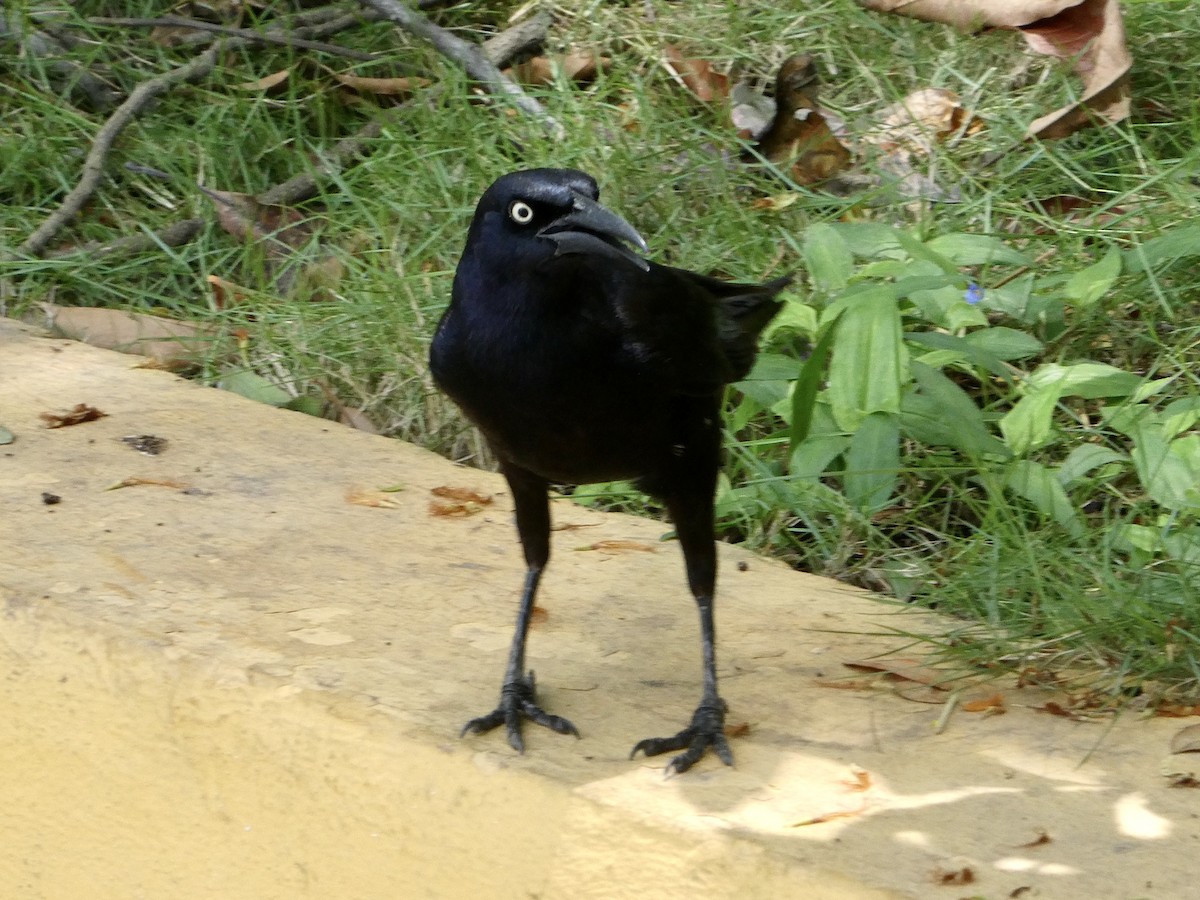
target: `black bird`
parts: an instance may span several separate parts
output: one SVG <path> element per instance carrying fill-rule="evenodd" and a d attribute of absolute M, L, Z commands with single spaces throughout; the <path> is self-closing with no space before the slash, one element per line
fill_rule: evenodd
<path fill-rule="evenodd" d="M 632 750 L 652 755 L 683 749 L 668 765 L 668 771 L 685 772 L 711 747 L 727 765 L 733 758 L 723 731 L 726 705 L 718 694 L 714 648 L 713 599 L 716 571 L 713 502 L 721 451 L 720 406 L 723 386 L 746 376 L 754 360 L 758 335 L 782 305 L 773 297 L 791 281 L 790 275 L 761 285 L 731 283 L 646 261 L 626 245 L 647 249 L 644 239 L 622 218 L 598 204 L 597 181 L 583 172 L 564 169 L 533 169 L 504 175 L 479 200 L 453 284 L 452 298 L 432 342 L 430 361 L 435 380 L 484 434 L 511 489 L 527 572 L 499 707 L 467 723 L 462 732 L 480 733 L 505 724 L 511 746 L 523 753 L 522 717 L 563 734 L 579 734 L 574 724 L 537 706 L 533 673 L 524 674 L 525 643 L 536 591 L 550 553 L 549 484 L 635 479 L 641 489 L 665 502 L 682 548 L 688 582 L 699 608 L 703 656 L 703 696 L 689 726 L 672 737 L 643 739 Z"/>

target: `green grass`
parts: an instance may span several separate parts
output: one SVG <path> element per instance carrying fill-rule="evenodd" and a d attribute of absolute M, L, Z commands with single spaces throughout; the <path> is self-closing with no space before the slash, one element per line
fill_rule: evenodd
<path fill-rule="evenodd" d="M 475 201 L 498 173 L 530 165 L 574 166 L 598 176 L 606 203 L 636 223 L 660 261 L 753 280 L 801 267 L 805 233 L 818 222 L 869 221 L 896 226 L 922 239 L 950 233 L 992 234 L 1040 261 L 1034 271 L 1046 288 L 1097 261 L 1111 244 L 1127 250 L 1200 219 L 1199 9 L 1189 4 L 1128 4 L 1126 26 L 1135 55 L 1133 118 L 1049 144 L 1021 141 L 1029 121 L 1069 100 L 1079 88 L 1066 64 L 1026 54 L 1013 34 L 962 35 L 948 28 L 865 12 L 849 0 L 801 4 L 655 3 L 657 19 L 646 21 L 643 3 L 556 3 L 549 49 L 589 48 L 612 58 L 612 67 L 588 87 L 559 84 L 534 92 L 566 129 L 563 141 L 550 140 L 538 124 L 479 97 L 454 65 L 384 23 L 355 28 L 329 40 L 390 56 L 369 65 L 271 46 L 232 51 L 212 76 L 168 93 L 120 137 L 99 192 L 53 246 L 106 241 L 198 215 L 212 221 L 194 242 L 133 256 L 26 258 L 0 263 L 0 299 L 9 315 L 27 315 L 41 301 L 138 309 L 218 326 L 226 337 L 197 376 L 214 382 L 238 358 L 294 395 L 323 399 L 330 390 L 390 434 L 476 464 L 489 465 L 487 449 L 431 384 L 424 361 Z M 1100 469 L 1069 487 L 1084 528 L 1072 530 L 1000 483 L 997 466 L 907 438 L 901 442 L 897 485 L 886 506 L 869 509 L 848 500 L 837 467 L 814 479 L 789 473 L 787 428 L 735 389 L 729 401 L 738 418 L 719 504 L 723 534 L 814 571 L 937 608 L 962 626 L 929 638 L 967 664 L 1045 670 L 1085 678 L 1109 696 L 1196 697 L 1200 683 L 1200 598 L 1194 561 L 1179 553 L 1138 552 L 1116 538 L 1129 525 L 1189 536 L 1197 521 L 1191 507 L 1167 511 L 1126 468 Z M 695 103 L 659 64 L 668 43 L 765 84 L 787 54 L 810 52 L 822 73 L 822 102 L 860 134 L 884 106 L 921 87 L 948 87 L 987 122 L 982 134 L 943 148 L 927 166 L 959 202 L 931 204 L 880 186 L 841 196 L 795 186 L 781 172 L 745 165 L 725 110 Z M 1155 405 L 1198 396 L 1200 278 L 1192 258 L 1138 272 L 1128 268 L 1101 301 L 1086 310 L 1068 306 L 1061 330 L 1039 331 L 1044 351 L 1019 366 L 1095 359 L 1148 378 L 1176 377 Z M 65 101 L 47 62 L 25 55 L 0 74 L 0 250 L 14 250 L 71 188 L 103 115 Z M 313 166 L 313 159 L 375 117 L 385 124 L 364 160 L 323 183 L 322 195 L 303 206 L 320 239 L 298 253 L 302 262 L 336 256 L 344 271 L 324 300 L 275 290 L 258 247 L 246 246 L 217 227 L 212 204 L 195 186 L 257 194 Z M 156 15 L 161 3 L 84 1 L 63 16 L 81 42 L 70 57 L 127 92 L 141 80 L 186 61 L 194 51 L 158 47 L 143 31 L 86 25 L 88 15 Z M 1073 448 L 1090 442 L 1126 452 L 1135 441 L 1102 424 L 1099 401 L 1063 398 L 1055 414 L 1055 438 L 1028 458 L 1056 471 Z M 399 109 L 349 102 L 319 64 L 364 75 L 425 74 L 435 85 Z M 436 14 L 437 22 L 473 39 L 503 25 L 516 3 L 462 3 Z M 992 431 L 1015 399 L 1001 385 L 947 370 L 979 405 Z M 645 499 L 619 486 L 581 491 L 580 500 L 643 511 Z M 1061 195 L 1087 197 L 1092 204 L 1072 219 L 1043 211 L 1038 201 Z M 776 332 L 766 350 L 794 360 L 812 336 L 784 329 Z M 208 275 L 247 287 L 244 302 L 216 309 Z M 283 92 L 266 95 L 236 87 L 285 68 L 292 72 Z M 803 280 L 794 300 L 819 308 L 832 300 Z M 757 209 L 756 197 L 798 192 L 782 211 Z M 162 170 L 166 180 L 128 170 L 126 162 Z"/>

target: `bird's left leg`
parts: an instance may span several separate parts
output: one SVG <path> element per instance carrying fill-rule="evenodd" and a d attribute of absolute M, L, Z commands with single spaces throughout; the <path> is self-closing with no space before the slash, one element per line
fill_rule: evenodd
<path fill-rule="evenodd" d="M 550 543 L 550 520 L 549 501 L 546 482 L 526 470 L 507 464 L 502 464 L 502 470 L 509 484 L 514 500 L 517 525 L 527 565 L 527 570 L 499 705 L 490 713 L 467 722 L 461 733 L 484 733 L 504 723 L 510 745 L 521 754 L 525 751 L 521 731 L 522 719 L 527 719 L 561 734 L 573 734 L 578 738 L 579 732 L 569 720 L 546 712 L 537 705 L 534 672 L 524 673 L 525 645 L 537 589 L 542 572 L 549 559 Z"/>
<path fill-rule="evenodd" d="M 701 700 L 688 727 L 671 737 L 643 739 L 632 749 L 631 759 L 639 750 L 650 756 L 678 750 L 684 750 L 667 764 L 667 772 L 683 773 L 692 767 L 710 747 L 726 765 L 733 765 L 733 757 L 724 732 L 726 705 L 718 694 L 715 658 L 715 632 L 713 610 L 713 598 L 716 576 L 716 554 L 713 518 L 713 496 L 710 490 L 666 495 L 666 500 L 683 553 L 689 585 L 697 603 L 700 617 L 703 670 L 703 691 Z"/>

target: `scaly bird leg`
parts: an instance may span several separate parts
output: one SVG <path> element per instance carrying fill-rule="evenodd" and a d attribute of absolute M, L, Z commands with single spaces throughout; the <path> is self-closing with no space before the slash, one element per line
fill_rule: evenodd
<path fill-rule="evenodd" d="M 460 735 L 488 732 L 502 724 L 506 726 L 509 744 L 521 754 L 525 750 L 520 727 L 524 718 L 562 734 L 573 734 L 579 738 L 579 732 L 569 720 L 546 712 L 537 705 L 534 672 L 524 673 L 525 644 L 540 577 L 549 557 L 550 524 L 549 499 L 545 482 L 517 467 L 502 466 L 513 494 L 518 528 L 527 562 L 527 572 L 499 705 L 492 712 L 467 722 Z"/>

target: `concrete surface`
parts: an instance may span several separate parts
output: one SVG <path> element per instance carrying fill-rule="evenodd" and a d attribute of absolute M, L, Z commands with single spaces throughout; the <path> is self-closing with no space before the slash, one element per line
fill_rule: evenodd
<path fill-rule="evenodd" d="M 682 727 L 698 698 L 698 629 L 675 545 L 659 543 L 663 524 L 556 503 L 555 548 L 529 650 L 546 705 L 579 725 L 581 741 L 530 728 L 527 756 L 513 755 L 499 733 L 458 740 L 460 724 L 495 704 L 522 571 L 502 480 L 404 445 L 137 367 L 141 360 L 58 339 L 0 319 L 0 421 L 17 439 L 0 450 L 0 835 L 0 896 L 7 898 L 317 898 L 902 897 L 1185 898 L 1197 896 L 1200 792 L 1169 787 L 1159 768 L 1180 720 L 1080 723 L 1034 711 L 1044 696 L 1005 687 L 1006 715 L 955 712 L 940 735 L 933 727 L 947 696 L 914 684 L 907 699 L 842 665 L 904 644 L 872 633 L 937 625 L 726 545 L 718 594 L 719 661 L 732 724 L 750 728 L 734 742 L 735 770 L 708 759 L 686 776 L 663 779 L 660 760 L 627 760 L 634 741 Z M 495 501 L 466 518 L 431 515 L 431 487 L 472 487 Z M 89 402 L 108 417 L 51 431 L 38 416 Z M 142 455 L 120 440 L 141 433 L 168 439 L 161 456 Z M 168 482 L 105 490 L 129 477 Z M 360 505 L 363 498 L 391 498 L 392 508 Z"/>

